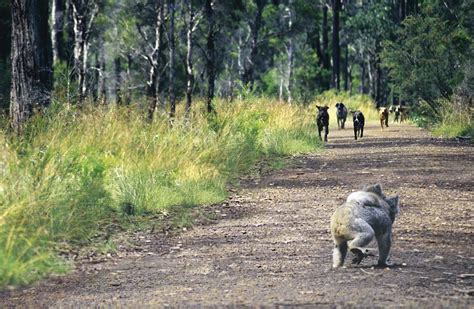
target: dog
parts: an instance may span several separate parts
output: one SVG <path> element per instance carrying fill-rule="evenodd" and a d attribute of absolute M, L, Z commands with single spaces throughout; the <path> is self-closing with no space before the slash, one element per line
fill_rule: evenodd
<path fill-rule="evenodd" d="M 327 138 L 329 131 L 329 116 L 328 111 L 329 107 L 327 106 L 317 106 L 319 105 L 315 106 L 318 108 L 318 113 L 316 119 L 317 126 L 318 128 L 318 132 L 320 140 L 322 140 L 321 133 L 323 129 L 325 130 L 324 141 L 327 142 Z"/>
<path fill-rule="evenodd" d="M 388 121 L 389 113 L 386 107 L 380 107 L 379 110 L 379 115 L 381 127 L 381 128 L 383 132 L 384 126 L 388 127 Z"/>
<path fill-rule="evenodd" d="M 406 108 L 400 105 L 396 105 L 398 106 L 391 106 L 389 111 L 394 113 L 394 123 L 397 122 L 404 122 L 406 119 L 406 115 L 407 113 Z"/>
<path fill-rule="evenodd" d="M 348 111 L 345 105 L 341 102 L 340 103 L 336 103 L 336 113 L 338 128 L 341 129 L 341 128 L 344 129 Z"/>
<path fill-rule="evenodd" d="M 358 138 L 358 137 L 362 138 L 363 136 L 364 127 L 365 123 L 365 118 L 362 112 L 360 111 L 351 111 L 351 113 L 353 116 L 353 120 L 354 136 L 356 141 Z"/>

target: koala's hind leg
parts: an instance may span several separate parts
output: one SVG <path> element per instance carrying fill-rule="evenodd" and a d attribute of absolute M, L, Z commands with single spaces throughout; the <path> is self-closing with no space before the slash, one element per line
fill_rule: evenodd
<path fill-rule="evenodd" d="M 348 246 L 351 252 L 357 256 L 352 260 L 353 264 L 360 264 L 363 258 L 368 256 L 367 250 L 363 248 L 371 242 L 374 237 L 374 231 L 370 225 L 366 222 L 362 220 L 357 219 L 355 223 L 356 227 L 354 234 L 354 239 L 348 242 Z"/>
<path fill-rule="evenodd" d="M 391 246 L 391 231 L 387 232 L 387 233 L 377 236 L 377 240 L 379 253 L 378 266 L 386 266 L 390 265 L 387 262 L 387 261 Z"/>
<path fill-rule="evenodd" d="M 335 244 L 333 251 L 333 266 L 334 268 L 342 266 L 344 262 L 345 256 L 346 256 L 348 247 L 347 242 L 341 242 L 343 243 Z"/>

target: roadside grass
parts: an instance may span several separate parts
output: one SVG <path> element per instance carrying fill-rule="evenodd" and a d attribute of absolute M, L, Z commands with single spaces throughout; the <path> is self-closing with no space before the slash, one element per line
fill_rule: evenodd
<path fill-rule="evenodd" d="M 474 125 L 473 121 L 474 115 L 472 111 L 466 110 L 462 111 L 458 110 L 454 110 L 451 108 L 447 108 L 442 110 L 441 117 L 441 121 L 432 127 L 432 131 L 433 135 L 442 137 L 446 137 L 450 138 L 459 136 L 466 137 L 470 137 L 472 143 L 472 138 L 474 138 Z"/>
<path fill-rule="evenodd" d="M 226 186 L 238 175 L 246 172 L 259 160 L 266 158 L 275 159 L 275 167 L 282 166 L 277 159 L 287 155 L 310 152 L 323 146 L 316 138 L 313 108 L 285 104 L 262 98 L 251 98 L 246 100 L 229 103 L 217 102 L 215 116 L 206 115 L 203 103 L 196 104 L 188 120 L 180 109 L 172 126 L 167 117 L 158 113 L 153 123 L 149 123 L 143 118 L 144 110 L 139 108 L 97 107 L 85 107 L 81 110 L 62 106 L 57 102 L 42 116 L 32 120 L 21 138 L 13 136 L 4 129 L 0 132 L 0 287 L 27 284 L 50 274 L 66 272 L 69 265 L 57 255 L 63 245 L 82 246 L 97 242 L 100 235 L 112 232 L 114 226 L 133 228 L 135 219 L 159 215 L 171 215 L 174 226 L 183 227 L 192 224 L 189 212 L 192 207 L 220 202 L 227 197 Z M 115 244 L 105 243 L 97 246 L 101 250 L 113 250 Z"/>
<path fill-rule="evenodd" d="M 439 114 L 437 115 L 433 114 L 425 102 L 421 101 L 419 106 L 414 111 L 412 118 L 415 123 L 420 126 L 429 129 L 434 136 L 449 138 L 458 137 L 456 136 L 468 137 L 472 140 L 474 136 L 474 125 L 473 121 L 474 117 L 474 110 L 469 105 L 462 102 L 458 102 L 459 98 L 454 97 L 452 103 L 445 100 L 441 100 L 437 101 Z"/>

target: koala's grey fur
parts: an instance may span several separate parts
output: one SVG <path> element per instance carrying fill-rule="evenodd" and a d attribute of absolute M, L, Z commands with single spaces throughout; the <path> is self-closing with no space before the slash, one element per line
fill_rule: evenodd
<path fill-rule="evenodd" d="M 379 266 L 387 266 L 387 260 L 391 246 L 392 226 L 396 216 L 399 212 L 399 196 L 385 197 L 379 184 L 376 185 L 368 186 L 361 191 L 351 193 L 344 204 L 337 208 L 331 218 L 331 222 L 330 227 L 335 246 L 333 253 L 333 267 L 338 267 L 342 266 L 348 249 L 357 256 L 353 259 L 353 263 L 359 264 L 364 257 L 368 256 L 368 250 L 362 248 L 369 244 L 375 236 L 377 241 L 379 254 L 378 263 Z"/>

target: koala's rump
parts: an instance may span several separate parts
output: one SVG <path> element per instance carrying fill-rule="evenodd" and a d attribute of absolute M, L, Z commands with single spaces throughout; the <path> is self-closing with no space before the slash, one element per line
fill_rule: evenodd
<path fill-rule="evenodd" d="M 370 225 L 374 231 L 375 235 L 384 234 L 386 231 L 386 227 L 391 225 L 390 218 L 384 208 L 371 205 L 370 206 L 347 202 L 338 208 L 337 208 L 331 219 L 330 227 L 332 236 L 336 243 L 338 243 L 349 240 L 354 239 L 358 233 L 362 232 L 365 226 L 364 222 Z"/>
<path fill-rule="evenodd" d="M 346 207 L 343 205 L 336 209 L 336 210 L 332 216 L 330 224 L 331 233 L 334 239 L 346 239 L 346 237 L 350 232 L 349 228 L 350 226 L 350 221 L 352 217 L 352 210 L 350 207 Z"/>

